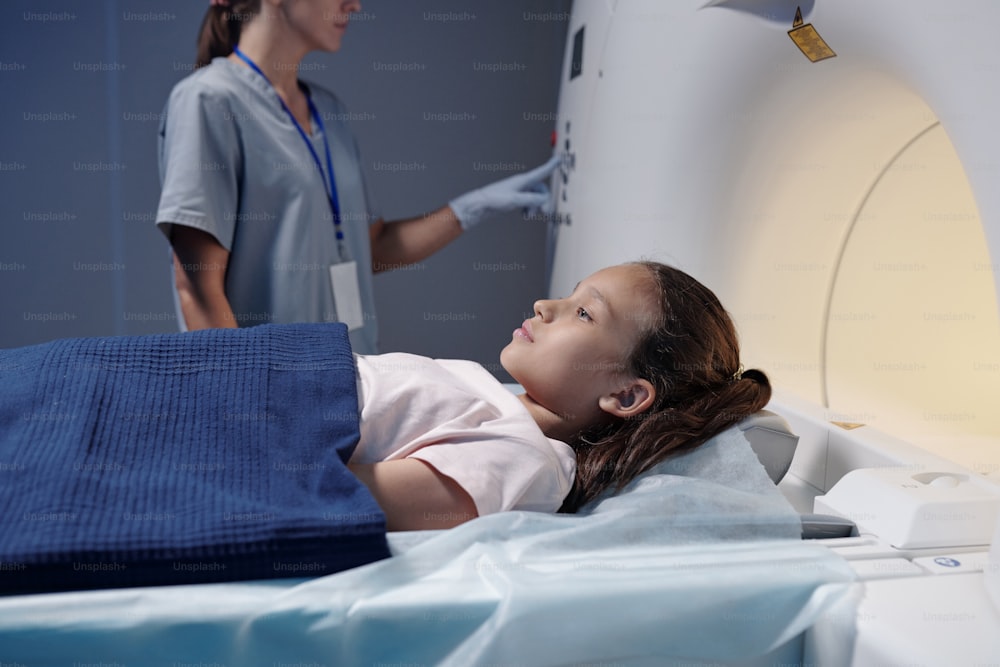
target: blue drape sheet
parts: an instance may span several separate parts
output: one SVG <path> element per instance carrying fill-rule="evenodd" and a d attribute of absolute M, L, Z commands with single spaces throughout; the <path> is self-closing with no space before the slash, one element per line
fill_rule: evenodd
<path fill-rule="evenodd" d="M 0 352 L 0 592 L 8 593 L 325 575 L 388 556 L 383 515 L 372 496 L 345 467 L 358 438 L 356 372 L 345 326 L 338 324 L 302 324 L 144 336 L 68 339 Z"/>
<path fill-rule="evenodd" d="M 37 666 L 85 662 L 156 665 L 197 664 L 262 665 L 552 665 L 597 664 L 647 665 L 740 664 L 786 645 L 846 595 L 856 576 L 846 562 L 825 547 L 799 540 L 799 519 L 768 478 L 739 429 L 730 429 L 695 452 L 658 467 L 621 493 L 603 499 L 578 516 L 512 512 L 483 517 L 448 531 L 389 534 L 395 557 L 325 577 L 306 580 L 139 589 L 0 598 L 0 639 L 9 660 Z"/>

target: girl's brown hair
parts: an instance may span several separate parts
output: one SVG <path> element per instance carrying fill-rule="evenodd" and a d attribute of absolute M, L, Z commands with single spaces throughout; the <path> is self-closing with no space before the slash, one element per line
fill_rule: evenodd
<path fill-rule="evenodd" d="M 225 57 L 232 53 L 239 40 L 241 30 L 244 23 L 248 22 L 260 12 L 261 0 L 232 0 L 226 5 L 211 5 L 205 15 L 199 33 L 197 46 L 196 69 L 208 65 L 215 57 Z"/>
<path fill-rule="evenodd" d="M 634 478 L 666 459 L 693 450 L 715 435 L 764 407 L 770 399 L 771 389 L 766 373 L 756 369 L 742 370 L 737 334 L 731 318 L 712 291 L 682 271 L 656 262 L 637 262 L 647 269 L 656 289 L 660 310 L 637 345 L 627 364 L 627 373 L 652 383 L 657 393 L 652 407 L 634 418 L 614 420 L 581 433 L 572 445 L 577 455 L 577 472 L 575 482 L 560 511 L 573 512 L 608 490 L 619 491 Z"/>

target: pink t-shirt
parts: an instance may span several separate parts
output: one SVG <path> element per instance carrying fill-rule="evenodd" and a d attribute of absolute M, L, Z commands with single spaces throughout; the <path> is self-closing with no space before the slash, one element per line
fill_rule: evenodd
<path fill-rule="evenodd" d="M 458 483 L 473 498 L 480 516 L 507 510 L 557 511 L 570 488 L 575 474 L 575 456 L 568 444 L 545 437 L 521 401 L 478 363 L 461 360 L 443 360 L 402 353 L 357 356 L 360 421 L 360 440 L 350 460 L 354 463 L 369 463 L 410 457 L 422 460 Z"/>

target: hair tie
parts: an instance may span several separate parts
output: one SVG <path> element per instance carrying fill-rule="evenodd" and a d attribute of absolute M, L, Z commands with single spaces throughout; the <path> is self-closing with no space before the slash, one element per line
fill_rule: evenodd
<path fill-rule="evenodd" d="M 743 376 L 744 368 L 743 364 L 740 364 L 738 370 L 733 374 L 732 378 L 732 382 L 737 382 L 741 380 Z"/>

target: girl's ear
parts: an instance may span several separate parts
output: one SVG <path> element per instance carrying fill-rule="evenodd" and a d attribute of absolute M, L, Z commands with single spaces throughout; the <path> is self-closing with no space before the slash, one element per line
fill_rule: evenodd
<path fill-rule="evenodd" d="M 602 410 L 610 414 L 621 418 L 625 418 L 641 414 L 650 408 L 655 401 L 656 393 L 654 386 L 645 379 L 637 378 L 629 381 L 621 390 L 599 397 L 599 406 Z"/>

